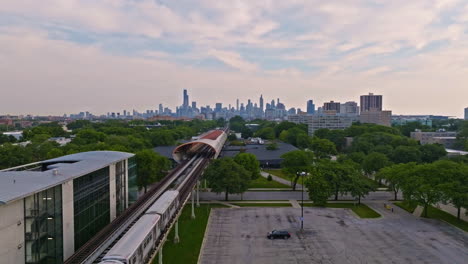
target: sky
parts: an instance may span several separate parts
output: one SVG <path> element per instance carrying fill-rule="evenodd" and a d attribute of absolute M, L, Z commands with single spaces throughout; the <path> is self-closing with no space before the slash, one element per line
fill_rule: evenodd
<path fill-rule="evenodd" d="M 182 103 L 182 90 L 187 88 L 191 101 L 196 100 L 199 105 L 234 104 L 238 97 L 242 103 L 251 98 L 255 103 L 262 93 L 266 101 L 278 98 L 287 106 L 305 109 L 307 100 L 312 99 L 319 106 L 326 101 L 359 101 L 359 95 L 370 93 L 383 94 L 384 108 L 396 114 L 437 114 L 461 117 L 468 101 L 468 1 L 464 0 L 287 0 L 226 0 L 3 0 L 0 6 L 0 114 L 59 114 L 89 111 L 97 114 L 118 111 L 156 109 L 159 103 L 172 108 Z"/>

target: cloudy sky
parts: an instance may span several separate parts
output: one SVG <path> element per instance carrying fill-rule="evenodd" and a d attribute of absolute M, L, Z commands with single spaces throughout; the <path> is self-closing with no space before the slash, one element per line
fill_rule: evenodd
<path fill-rule="evenodd" d="M 468 1 L 464 0 L 303 0 L 233 0 L 227 1 L 209 0 L 2 0 L 0 6 L 0 114 L 61 114 L 88 110 L 97 114 L 111 111 L 156 109 L 159 102 L 172 108 L 182 103 L 182 89 L 187 88 L 192 99 L 202 105 L 218 103 L 234 104 L 236 99 L 257 101 L 261 93 L 267 101 L 278 97 L 289 107 L 305 108 L 306 100 L 313 99 L 319 106 L 325 101 L 358 101 L 359 95 L 372 92 L 384 95 L 384 107 L 398 114 L 437 114 L 462 116 L 463 108 L 468 106 Z"/>

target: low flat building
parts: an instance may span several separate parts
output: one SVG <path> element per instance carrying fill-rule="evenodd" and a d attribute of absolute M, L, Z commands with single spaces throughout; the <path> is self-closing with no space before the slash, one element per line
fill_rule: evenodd
<path fill-rule="evenodd" d="M 226 146 L 221 153 L 220 156 L 227 157 L 233 157 L 240 153 L 250 153 L 256 156 L 256 157 L 259 162 L 261 167 L 266 168 L 279 168 L 283 159 L 280 157 L 284 154 L 291 151 L 298 150 L 293 145 L 282 142 L 277 143 L 278 148 L 274 150 L 267 150 L 268 144 L 260 145 L 232 146 Z"/>
<path fill-rule="evenodd" d="M 417 130 L 415 131 L 410 133 L 410 137 L 420 142 L 420 144 L 424 145 L 425 144 L 431 144 L 438 143 L 443 145 L 447 148 L 450 148 L 456 140 L 457 132 L 447 131 L 440 130 L 435 132 L 422 132 L 421 130 Z"/>
<path fill-rule="evenodd" d="M 0 263 L 62 263 L 79 248 L 126 209 L 136 193 L 136 167 L 134 154 L 121 152 L 107 151 L 94 151 L 74 154 L 36 163 L 0 171 Z"/>
<path fill-rule="evenodd" d="M 355 115 L 343 115 L 329 114 L 331 115 L 323 114 L 318 114 L 316 115 L 294 115 L 288 116 L 288 121 L 296 123 L 300 123 L 307 124 L 308 128 L 308 134 L 312 136 L 316 130 L 323 128 L 330 129 L 345 129 L 351 126 L 355 122 L 359 121 L 359 117 Z"/>

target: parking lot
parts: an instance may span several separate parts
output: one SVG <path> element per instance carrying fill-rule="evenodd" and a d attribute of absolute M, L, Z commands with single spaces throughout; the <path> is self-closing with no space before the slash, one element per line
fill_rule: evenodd
<path fill-rule="evenodd" d="M 394 213 L 384 209 L 378 204 L 368 204 L 384 216 L 380 219 L 364 220 L 357 217 L 351 211 L 344 209 L 304 208 L 304 231 L 300 232 L 300 209 L 288 208 L 248 208 L 230 209 L 226 208 L 214 209 L 208 225 L 208 233 L 201 253 L 201 264 L 252 263 L 258 264 L 265 263 L 465 263 L 468 258 L 468 237 L 464 232 L 446 224 L 433 220 L 417 218 L 399 208 L 395 208 Z M 291 233 L 292 238 L 288 240 L 267 240 L 266 233 L 274 229 L 285 229 Z"/>

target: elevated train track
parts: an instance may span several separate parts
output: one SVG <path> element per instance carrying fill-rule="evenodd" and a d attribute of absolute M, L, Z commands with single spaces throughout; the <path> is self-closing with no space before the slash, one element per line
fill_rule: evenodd
<path fill-rule="evenodd" d="M 133 204 L 119 216 L 75 252 L 72 256 L 65 260 L 64 264 L 89 263 L 97 263 L 138 220 L 153 203 L 165 192 L 170 189 L 174 189 L 180 192 L 179 201 L 180 206 L 177 210 L 177 214 L 168 226 L 158 242 L 156 246 L 155 255 L 162 245 L 161 241 L 164 241 L 167 236 L 168 231 L 177 219 L 183 207 L 190 197 L 190 195 L 199 178 L 211 159 L 217 157 L 226 138 L 225 133 L 217 134 L 225 136 L 218 139 L 223 143 L 218 142 L 210 145 L 203 144 L 197 146 L 196 150 L 189 153 L 184 153 L 185 160 L 179 160 L 180 164 Z M 217 148 L 212 148 L 214 144 Z M 226 132 L 225 128 L 222 132 Z"/>

